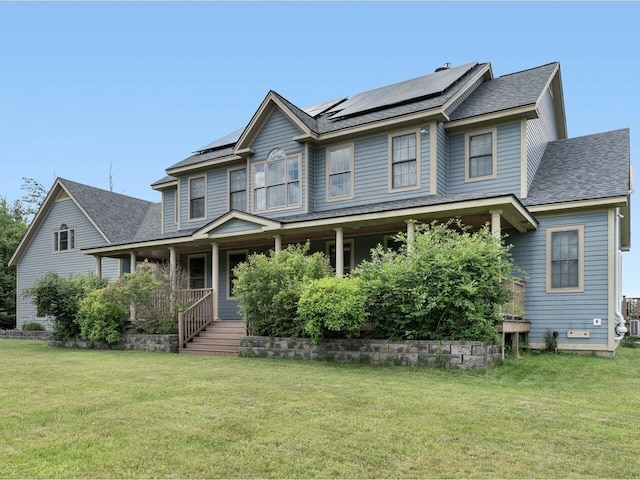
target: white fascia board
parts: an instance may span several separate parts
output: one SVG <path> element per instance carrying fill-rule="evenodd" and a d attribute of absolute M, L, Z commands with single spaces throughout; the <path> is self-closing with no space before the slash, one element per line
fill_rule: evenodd
<path fill-rule="evenodd" d="M 549 204 L 526 207 L 530 212 L 535 213 L 557 212 L 591 208 L 595 207 L 614 206 L 623 207 L 628 205 L 628 196 L 619 196 L 617 197 L 610 197 L 599 199 L 586 200 L 560 203 Z"/>
<path fill-rule="evenodd" d="M 243 157 L 234 154 L 209 160 L 203 162 L 176 168 L 171 169 L 167 169 L 166 171 L 167 175 L 182 174 L 206 168 L 213 166 L 217 166 L 236 161 L 244 159 Z"/>

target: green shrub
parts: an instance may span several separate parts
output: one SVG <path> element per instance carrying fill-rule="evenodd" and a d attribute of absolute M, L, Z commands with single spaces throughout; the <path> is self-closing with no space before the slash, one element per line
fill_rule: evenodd
<path fill-rule="evenodd" d="M 495 324 L 500 320 L 499 307 L 513 297 L 507 287 L 513 280 L 513 272 L 517 271 L 506 246 L 494 237 L 487 226 L 472 233 L 458 221 L 451 221 L 445 224 L 416 225 L 415 241 L 408 247 L 396 252 L 386 250 L 379 246 L 371 251 L 372 259 L 361 264 L 354 273 L 362 282 L 362 288 L 366 298 L 365 308 L 377 336 L 397 340 L 414 339 L 477 341 L 496 341 L 500 339 Z M 406 236 L 401 234 L 396 239 L 406 243 Z"/>
<path fill-rule="evenodd" d="M 23 325 L 22 330 L 25 331 L 45 331 L 45 327 L 41 324 L 36 322 L 28 322 Z"/>
<path fill-rule="evenodd" d="M 124 331 L 128 315 L 127 310 L 122 301 L 122 297 L 118 289 L 117 285 L 111 285 L 105 288 L 91 292 L 80 302 L 79 310 L 77 314 L 77 322 L 80 327 L 80 334 L 85 338 L 96 341 L 105 341 L 109 343 L 117 343 Z"/>
<path fill-rule="evenodd" d="M 364 307 L 364 299 L 360 287 L 360 280 L 356 278 L 345 278 L 332 276 L 308 282 L 302 291 L 298 305 L 298 314 L 312 340 L 312 343 L 318 344 L 325 338 L 329 337 L 344 336 L 351 338 L 358 336 L 360 329 L 364 326 L 366 319 Z"/>
<path fill-rule="evenodd" d="M 304 335 L 304 323 L 298 318 L 297 309 L 302 288 L 306 282 L 328 276 L 333 274 L 327 258 L 323 253 L 308 254 L 309 245 L 291 245 L 276 254 L 273 250 L 268 254 L 252 254 L 247 261 L 234 268 L 234 295 L 238 298 L 239 308 L 247 323 L 249 331 L 252 335 L 287 337 L 299 337 Z"/>
<path fill-rule="evenodd" d="M 95 274 L 74 274 L 64 278 L 54 272 L 49 272 L 37 280 L 33 286 L 25 291 L 25 295 L 33 298 L 37 310 L 44 314 L 53 316 L 54 336 L 61 338 L 71 338 L 80 334 L 80 328 L 75 318 L 79 308 L 79 303 L 88 293 L 107 285 L 107 280 L 98 278 Z"/>

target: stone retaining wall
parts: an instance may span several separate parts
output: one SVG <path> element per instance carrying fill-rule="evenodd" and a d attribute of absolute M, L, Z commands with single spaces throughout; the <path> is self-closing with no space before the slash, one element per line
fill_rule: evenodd
<path fill-rule="evenodd" d="M 154 351 L 178 353 L 178 335 L 157 335 L 135 334 L 122 335 L 121 341 L 115 344 L 109 344 L 105 342 L 98 342 L 80 338 L 61 340 L 50 339 L 49 345 L 61 347 L 98 349 L 125 350 Z"/>
<path fill-rule="evenodd" d="M 501 345 L 478 342 L 432 341 L 416 341 L 394 342 L 382 340 L 352 340 L 344 339 L 328 340 L 319 345 L 312 345 L 309 339 L 295 339 L 264 337 L 243 337 L 240 342 L 239 357 L 269 357 L 298 358 L 314 360 L 326 360 L 351 363 L 362 363 L 376 365 L 406 365 L 445 366 L 463 369 L 488 367 L 501 358 Z"/>
<path fill-rule="evenodd" d="M 25 331 L 14 329 L 10 330 L 0 330 L 0 338 L 11 339 L 18 339 L 41 340 L 46 341 L 52 339 L 52 333 L 44 331 Z"/>

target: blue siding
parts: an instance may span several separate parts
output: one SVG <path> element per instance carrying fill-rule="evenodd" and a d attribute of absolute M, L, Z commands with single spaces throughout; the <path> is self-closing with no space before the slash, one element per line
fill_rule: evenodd
<path fill-rule="evenodd" d="M 179 179 L 180 185 L 180 230 L 188 230 L 201 227 L 221 216 L 228 211 L 228 199 L 227 172 L 226 167 L 210 170 L 206 172 L 206 219 L 194 221 L 189 220 L 189 179 L 199 175 L 186 176 Z"/>
<path fill-rule="evenodd" d="M 168 233 L 173 232 L 177 230 L 177 226 L 175 220 L 175 211 L 176 189 L 169 190 L 163 191 L 162 195 L 163 221 L 163 233 Z"/>
<path fill-rule="evenodd" d="M 301 202 L 299 208 L 292 208 L 261 212 L 256 212 L 260 215 L 268 218 L 281 217 L 305 213 L 306 207 L 305 195 L 307 195 L 305 181 L 306 171 L 305 164 L 304 145 L 292 139 L 302 133 L 279 109 L 275 109 L 252 143 L 251 147 L 255 153 L 250 158 L 250 165 L 265 161 L 270 151 L 275 148 L 279 148 L 285 151 L 287 155 L 300 154 L 300 173 Z M 250 178 L 249 185 L 248 198 L 253 195 L 253 179 Z M 251 167 L 248 171 L 248 176 L 252 175 Z"/>
<path fill-rule="evenodd" d="M 438 123 L 437 128 L 437 193 L 440 195 L 448 194 L 448 141 L 448 137 L 443 123 Z"/>
<path fill-rule="evenodd" d="M 539 166 L 548 142 L 557 140 L 557 133 L 553 103 L 553 99 L 548 88 L 539 105 L 538 110 L 541 113 L 539 118 L 527 121 L 527 190 L 529 189 Z"/>
<path fill-rule="evenodd" d="M 239 219 L 234 219 L 228 222 L 216 229 L 211 233 L 219 234 L 240 232 L 249 230 L 253 230 L 261 228 L 261 226 L 255 223 Z"/>
<path fill-rule="evenodd" d="M 327 202 L 326 185 L 326 148 L 316 149 L 315 160 L 315 170 L 314 203 L 315 211 L 323 211 L 340 208 L 377 203 L 382 201 L 412 198 L 429 194 L 430 174 L 430 167 L 429 160 L 430 154 L 429 125 L 423 127 L 425 134 L 420 133 L 420 128 L 417 132 L 420 143 L 420 188 L 406 191 L 389 192 L 388 134 L 379 135 L 354 141 L 354 196 L 350 199 Z"/>
<path fill-rule="evenodd" d="M 532 330 L 530 336 L 531 342 L 543 342 L 546 331 L 559 331 L 559 342 L 592 344 L 597 343 L 607 343 L 608 315 L 608 213 L 602 212 L 546 217 L 538 217 L 540 224 L 537 231 L 522 234 L 514 233 L 508 238 L 513 245 L 512 255 L 515 261 L 527 274 L 525 316 L 531 323 Z M 552 227 L 579 225 L 584 225 L 584 293 L 546 294 L 546 229 Z M 588 330 L 592 333 L 589 339 L 566 338 L 566 331 L 570 329 Z M 592 324 L 593 318 L 602 318 L 602 326 L 596 328 Z"/>
<path fill-rule="evenodd" d="M 96 259 L 92 256 L 82 254 L 81 249 L 107 244 L 93 225 L 71 199 L 55 202 L 41 225 L 19 263 L 18 268 L 17 297 L 17 327 L 21 328 L 23 324 L 32 321 L 37 321 L 35 308 L 30 299 L 23 295 L 24 290 L 30 287 L 40 278 L 50 271 L 55 272 L 64 277 L 76 273 L 96 273 Z M 71 251 L 53 253 L 53 231 L 58 230 L 62 223 L 67 224 L 69 228 L 75 228 L 75 249 Z M 119 274 L 119 263 L 117 259 L 102 258 L 102 276 L 113 281 L 117 279 Z"/>
<path fill-rule="evenodd" d="M 497 178 L 487 180 L 471 182 L 465 182 L 465 134 L 454 135 L 449 137 L 449 178 L 448 193 L 453 194 L 476 193 L 489 193 L 502 194 L 513 193 L 520 196 L 520 172 L 521 168 L 520 161 L 520 123 L 497 126 Z"/>

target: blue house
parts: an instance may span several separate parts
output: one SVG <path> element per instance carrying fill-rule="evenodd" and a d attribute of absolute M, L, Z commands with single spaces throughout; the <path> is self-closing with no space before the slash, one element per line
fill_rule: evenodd
<path fill-rule="evenodd" d="M 151 185 L 161 196 L 161 203 L 153 204 L 58 178 L 11 262 L 18 266 L 18 326 L 40 318 L 22 291 L 48 270 L 65 273 L 92 270 L 113 279 L 140 260 L 165 261 L 188 272 L 190 290 L 205 291 L 211 298 L 209 330 L 228 321 L 242 321 L 231 288 L 231 269 L 254 252 L 277 251 L 287 244 L 310 241 L 312 250 L 327 252 L 338 275 L 348 274 L 376 246 L 402 230 L 411 235 L 415 223 L 455 217 L 474 227 L 489 223 L 494 233 L 505 235 L 517 264 L 527 273 L 523 309 L 531 346 L 542 347 L 547 332 L 556 332 L 559 349 L 612 355 L 622 338 L 624 322 L 621 315 L 621 252 L 630 249 L 630 132 L 626 129 L 568 139 L 559 62 L 495 78 L 490 63 L 473 63 L 455 67 L 444 65 L 428 75 L 305 108 L 298 107 L 274 91 L 268 93 L 246 126 L 201 148 L 187 158 L 167 168 L 165 176 Z"/>

